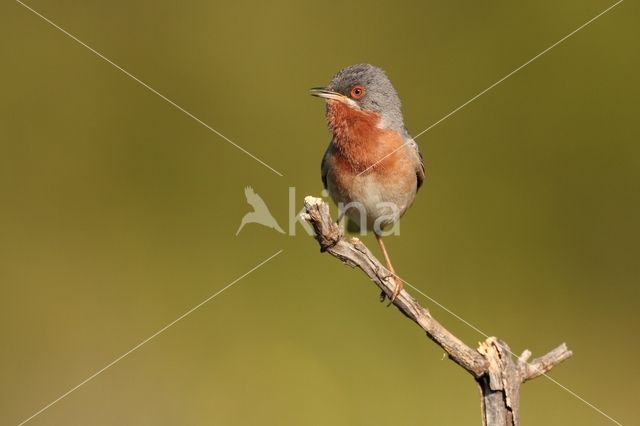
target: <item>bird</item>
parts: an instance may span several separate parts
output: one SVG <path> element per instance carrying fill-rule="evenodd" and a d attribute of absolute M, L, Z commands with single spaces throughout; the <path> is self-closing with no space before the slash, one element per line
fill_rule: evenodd
<path fill-rule="evenodd" d="M 253 207 L 254 211 L 246 213 L 243 217 L 240 225 L 236 233 L 236 237 L 247 223 L 257 223 L 276 230 L 281 233 L 285 233 L 284 232 L 270 212 L 263 199 L 255 192 L 251 186 L 247 186 L 244 191 L 247 203 Z"/>
<path fill-rule="evenodd" d="M 338 207 L 343 206 L 338 221 L 344 216 L 363 231 L 373 231 L 395 285 L 393 293 L 389 297 L 391 304 L 403 289 L 402 282 L 396 274 L 383 241 L 384 231 L 395 224 L 412 204 L 425 179 L 424 161 L 417 144 L 409 134 L 404 124 L 400 99 L 394 87 L 384 71 L 376 66 L 364 63 L 349 66 L 336 73 L 327 86 L 310 89 L 310 94 L 326 101 L 326 122 L 332 137 L 321 161 L 321 176 L 324 187 Z M 386 294 L 383 290 L 380 297 L 384 301 Z"/>

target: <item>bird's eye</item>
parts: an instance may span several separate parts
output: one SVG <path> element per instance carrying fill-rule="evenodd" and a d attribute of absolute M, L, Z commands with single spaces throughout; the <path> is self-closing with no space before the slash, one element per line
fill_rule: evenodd
<path fill-rule="evenodd" d="M 355 85 L 351 90 L 351 97 L 354 99 L 360 99 L 364 96 L 366 92 L 364 87 L 359 85 Z"/>

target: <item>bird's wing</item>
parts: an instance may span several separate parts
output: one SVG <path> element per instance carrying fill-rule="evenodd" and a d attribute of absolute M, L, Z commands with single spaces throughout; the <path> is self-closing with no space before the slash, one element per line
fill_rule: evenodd
<path fill-rule="evenodd" d="M 268 210 L 265 203 L 261 197 L 254 191 L 252 187 L 249 186 L 245 188 L 245 194 L 248 204 L 254 208 L 254 211 Z"/>
<path fill-rule="evenodd" d="M 420 188 L 423 183 L 425 179 L 425 171 L 424 160 L 422 155 L 419 149 L 418 145 L 413 138 L 406 136 L 406 142 L 410 150 L 415 153 L 417 159 L 415 168 L 417 181 L 417 187 Z"/>
<path fill-rule="evenodd" d="M 324 154 L 321 163 L 321 178 L 323 183 L 324 189 L 327 189 L 327 179 L 328 167 L 327 160 L 332 150 L 333 141 L 331 141 Z"/>
<path fill-rule="evenodd" d="M 247 199 L 247 200 L 255 195 L 255 193 L 252 187 L 251 186 L 247 186 L 246 188 L 245 186 L 245 195 Z"/>

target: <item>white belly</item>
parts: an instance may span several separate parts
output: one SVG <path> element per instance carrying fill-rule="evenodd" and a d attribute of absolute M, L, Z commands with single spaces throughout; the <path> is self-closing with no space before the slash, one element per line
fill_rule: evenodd
<path fill-rule="evenodd" d="M 382 183 L 375 174 L 370 174 L 354 177 L 348 188 L 338 188 L 329 173 L 327 181 L 327 188 L 330 195 L 337 205 L 341 213 L 344 212 L 349 218 L 362 227 L 363 225 L 369 230 L 373 230 L 376 224 L 383 228 L 397 222 L 411 204 L 416 195 L 417 184 L 407 191 L 406 179 L 397 179 L 401 183 L 396 184 L 388 182 Z"/>

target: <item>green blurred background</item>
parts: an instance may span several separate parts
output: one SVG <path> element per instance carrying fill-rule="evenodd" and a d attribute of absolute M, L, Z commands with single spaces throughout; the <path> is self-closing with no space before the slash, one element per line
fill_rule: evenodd
<path fill-rule="evenodd" d="M 31 421 L 32 425 L 215 425 L 480 425 L 478 391 L 472 380 L 403 316 L 377 302 L 378 290 L 361 274 L 318 252 L 317 244 L 299 228 L 295 238 L 254 224 L 234 236 L 241 218 L 249 209 L 242 190 L 249 184 L 263 197 L 282 226 L 287 227 L 288 187 L 295 186 L 298 208 L 305 194 L 320 194 L 319 162 L 328 141 L 322 102 L 308 96 L 307 88 L 325 83 L 345 65 L 368 61 L 385 68 L 402 97 L 407 127 L 416 134 L 613 3 L 606 1 L 473 2 L 249 2 L 55 1 L 31 0 L 28 4 L 283 173 L 277 176 L 15 2 L 0 4 L 1 88 L 0 117 L 0 423 L 14 426 L 281 248 L 279 256 Z M 565 340 L 576 354 L 551 375 L 625 425 L 637 421 L 638 383 L 640 192 L 638 4 L 627 1 L 418 139 L 426 161 L 428 179 L 401 226 L 401 235 L 387 240 L 397 270 L 407 280 L 485 332 L 505 339 L 516 353 L 528 347 L 538 356 Z M 613 423 L 551 382 L 541 377 L 522 388 L 522 423 L 532 425 L 605 425 Z M 420 296 L 442 322 L 473 347 L 482 336 Z"/>

